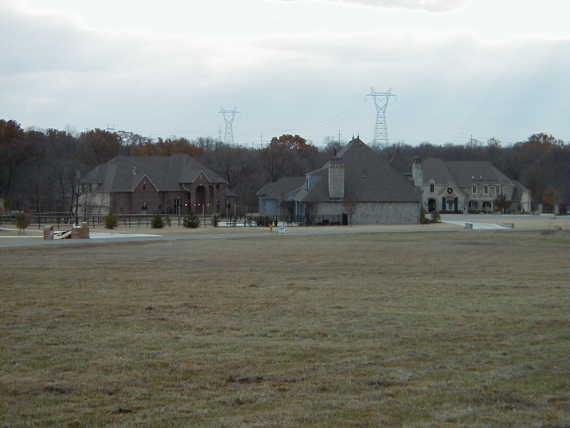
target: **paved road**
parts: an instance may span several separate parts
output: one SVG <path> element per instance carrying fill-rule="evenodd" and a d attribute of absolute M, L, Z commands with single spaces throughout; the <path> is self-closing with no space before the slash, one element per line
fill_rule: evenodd
<path fill-rule="evenodd" d="M 284 236 L 312 236 L 335 235 L 366 234 L 393 233 L 444 232 L 463 232 L 464 230 L 457 226 L 450 225 L 448 228 L 442 228 L 435 230 L 422 230 L 402 227 L 401 229 L 357 228 L 359 229 L 341 228 L 337 230 L 320 230 L 316 228 L 312 230 L 295 231 L 293 228 L 289 228 L 287 234 L 281 235 L 275 232 L 271 233 L 266 230 L 260 231 L 234 233 L 202 234 L 174 234 L 151 237 L 136 237 L 114 238 L 110 239 L 106 238 L 102 239 L 93 238 L 88 240 L 61 240 L 45 241 L 40 238 L 6 239 L 0 239 L 0 248 L 30 247 L 47 246 L 63 246 L 67 245 L 80 246 L 84 246 L 96 244 L 108 244 L 130 242 L 145 242 L 168 241 L 190 240 L 223 239 L 256 238 L 260 238 Z"/>
<path fill-rule="evenodd" d="M 545 214 L 546 215 L 538 215 L 496 214 L 442 214 L 440 218 L 447 220 L 464 220 L 485 223 L 497 223 L 506 222 L 510 219 L 523 219 L 527 220 L 538 219 L 543 219 L 541 220 L 552 218 L 570 220 L 570 215 L 562 216 L 557 216 Z"/>
<path fill-rule="evenodd" d="M 14 239 L 0 238 L 0 248 L 28 247 L 47 246 L 52 245 L 56 246 L 69 245 L 78 246 L 98 244 L 108 244 L 130 242 L 144 242 L 190 240 L 221 239 L 258 238 L 279 236 L 275 233 L 269 233 L 266 229 L 249 232 L 208 234 L 175 234 L 152 237 L 131 237 L 106 239 L 72 240 L 44 241 L 40 238 Z M 403 226 L 397 229 L 380 229 L 376 227 L 366 228 L 360 228 L 340 227 L 334 230 L 321 230 L 317 227 L 310 230 L 297 231 L 291 227 L 285 236 L 311 236 L 334 235 L 363 234 L 398 233 L 439 232 L 466 232 L 461 226 L 449 224 L 449 227 L 422 230 L 421 228 Z M 523 216 L 509 215 L 442 215 L 442 220 L 475 222 L 482 223 L 501 223 L 508 222 L 510 218 L 523 218 L 527 219 L 538 218 L 544 219 L 544 216 L 533 216 L 527 215 Z M 570 215 L 563 218 L 570 219 Z"/>

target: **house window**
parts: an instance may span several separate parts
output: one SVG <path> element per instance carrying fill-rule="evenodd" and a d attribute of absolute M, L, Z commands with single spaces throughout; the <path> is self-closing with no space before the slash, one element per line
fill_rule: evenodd
<path fill-rule="evenodd" d="M 477 185 L 474 184 L 472 187 L 472 193 L 475 193 L 473 194 L 477 193 Z"/>
<path fill-rule="evenodd" d="M 494 186 L 489 186 L 489 190 L 491 195 L 494 195 L 496 191 L 496 187 Z"/>
<path fill-rule="evenodd" d="M 143 202 L 141 209 L 143 210 L 147 210 L 148 208 L 148 206 L 146 202 Z"/>
<path fill-rule="evenodd" d="M 430 185 L 430 192 L 433 193 L 435 192 L 435 185 L 436 184 L 432 183 Z"/>
<path fill-rule="evenodd" d="M 484 186 L 484 193 L 487 194 L 488 194 L 488 186 Z"/>

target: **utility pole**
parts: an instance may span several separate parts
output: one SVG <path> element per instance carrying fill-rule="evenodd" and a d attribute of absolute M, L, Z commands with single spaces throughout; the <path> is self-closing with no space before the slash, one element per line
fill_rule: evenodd
<path fill-rule="evenodd" d="M 219 113 L 223 118 L 225 123 L 224 142 L 226 144 L 234 144 L 234 140 L 233 123 L 236 117 L 239 112 L 235 108 L 231 110 L 222 107 Z"/>
<path fill-rule="evenodd" d="M 386 91 L 375 91 L 372 86 L 371 91 L 367 96 L 373 97 L 376 113 L 376 118 L 373 144 L 382 147 L 386 147 L 389 143 L 387 126 L 386 113 L 390 98 L 395 96 L 390 89 Z"/>

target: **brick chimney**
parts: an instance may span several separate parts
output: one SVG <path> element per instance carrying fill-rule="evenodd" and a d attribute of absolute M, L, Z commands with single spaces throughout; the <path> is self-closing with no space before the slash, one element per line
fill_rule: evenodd
<path fill-rule="evenodd" d="M 338 159 L 334 159 L 329 162 L 328 173 L 329 195 L 329 199 L 344 199 L 344 195 L 345 191 L 344 187 L 345 177 L 345 169 L 344 162 Z"/>

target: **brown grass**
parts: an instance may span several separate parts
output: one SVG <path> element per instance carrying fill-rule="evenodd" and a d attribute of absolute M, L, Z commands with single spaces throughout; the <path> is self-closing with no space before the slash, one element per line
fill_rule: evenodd
<path fill-rule="evenodd" d="M 568 245 L 565 233 L 457 233 L 394 234 L 161 242 L 69 248 L 63 247 L 12 250 L 0 249 L 0 427 L 54 426 L 355 427 L 402 426 L 564 426 L 567 421 L 567 291 Z"/>

